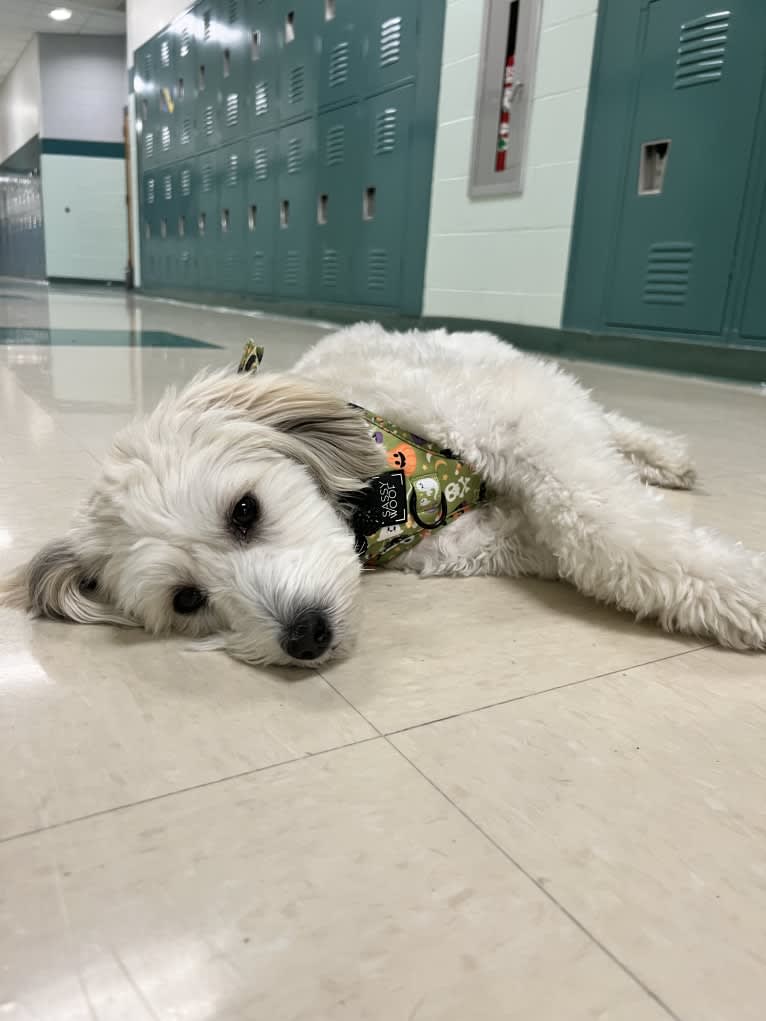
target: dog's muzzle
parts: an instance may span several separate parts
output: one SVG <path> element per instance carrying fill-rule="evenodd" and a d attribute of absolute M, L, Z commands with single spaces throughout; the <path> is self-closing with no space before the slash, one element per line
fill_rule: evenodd
<path fill-rule="evenodd" d="M 285 629 L 281 641 L 282 648 L 292 659 L 308 661 L 318 659 L 329 647 L 333 638 L 333 630 L 326 614 L 319 610 L 311 609 L 298 614 Z"/>

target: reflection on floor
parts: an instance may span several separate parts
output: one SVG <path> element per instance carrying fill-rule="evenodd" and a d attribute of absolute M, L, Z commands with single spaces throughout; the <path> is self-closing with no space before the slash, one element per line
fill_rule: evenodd
<path fill-rule="evenodd" d="M 259 670 L 132 633 L 29 622 L 6 610 L 0 615 L 0 1013 L 11 1018 L 210 1019 L 573 1021 L 583 1019 L 729 1021 L 761 1018 L 766 997 L 766 740 L 766 657 L 729 654 L 688 639 L 668 636 L 584 600 L 562 585 L 489 579 L 424 581 L 382 572 L 365 580 L 365 624 L 356 657 L 309 676 Z M 268 347 L 269 368 L 286 368 L 329 326 L 127 297 L 118 290 L 78 291 L 0 283 L 0 570 L 11 566 L 64 527 L 114 430 L 205 365 L 231 365 L 250 335 Z M 682 513 L 766 547 L 766 402 L 754 389 L 582 364 L 575 369 L 606 405 L 691 436 L 703 479 L 698 493 L 669 496 Z M 9 330 L 51 331 L 51 337 L 150 336 L 158 343 L 116 344 L 14 343 Z"/>

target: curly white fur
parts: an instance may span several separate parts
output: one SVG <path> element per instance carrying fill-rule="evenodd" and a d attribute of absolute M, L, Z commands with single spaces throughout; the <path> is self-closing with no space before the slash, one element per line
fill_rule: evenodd
<path fill-rule="evenodd" d="M 359 324 L 323 339 L 289 374 L 242 377 L 220 373 L 196 379 L 184 392 L 168 394 L 154 413 L 118 436 L 98 486 L 65 540 L 50 545 L 6 584 L 6 599 L 48 616 L 140 624 L 152 631 L 181 630 L 251 662 L 292 662 L 280 638 L 292 617 L 306 607 L 320 607 L 329 615 L 335 640 L 316 663 L 350 648 L 360 573 L 341 499 L 379 469 L 378 453 L 351 401 L 397 422 L 401 427 L 457 451 L 483 473 L 497 495 L 495 502 L 434 533 L 390 565 L 425 575 L 530 575 L 567 580 L 583 592 L 642 617 L 655 617 L 664 628 L 698 634 L 739 650 L 766 648 L 766 558 L 675 516 L 644 482 L 669 487 L 690 488 L 695 476 L 683 440 L 604 411 L 570 375 L 553 364 L 524 354 L 488 334 L 387 333 L 375 324 Z M 256 536 L 248 543 L 237 543 L 224 526 L 228 506 L 248 490 L 256 494 L 263 510 Z M 179 585 L 195 585 L 205 590 L 208 602 L 196 615 L 180 617 L 172 611 L 172 595 Z M 98 580 L 95 593 L 82 589 L 83 578 Z"/>

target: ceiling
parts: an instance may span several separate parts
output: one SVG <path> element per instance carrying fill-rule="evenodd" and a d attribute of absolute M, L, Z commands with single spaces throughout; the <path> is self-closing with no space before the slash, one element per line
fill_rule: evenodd
<path fill-rule="evenodd" d="M 125 12 L 125 0 L 42 0 L 0 0 L 0 83 L 15 64 L 31 38 L 37 33 L 86 34 L 124 34 L 126 29 Z M 65 22 L 56 22 L 47 17 L 49 10 L 63 5 L 72 11 L 72 18 Z"/>

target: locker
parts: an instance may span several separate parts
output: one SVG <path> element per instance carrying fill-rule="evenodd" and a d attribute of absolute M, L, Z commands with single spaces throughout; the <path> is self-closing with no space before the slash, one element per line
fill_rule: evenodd
<path fill-rule="evenodd" d="M 219 291 L 238 292 L 245 290 L 246 276 L 246 260 L 244 256 L 247 223 L 244 213 L 244 170 L 247 150 L 240 142 L 221 149 L 217 155 L 218 212 L 216 220 L 219 254 L 216 280 Z"/>
<path fill-rule="evenodd" d="M 409 153 L 414 107 L 414 86 L 410 85 L 365 101 L 362 107 L 363 134 L 360 164 L 362 169 L 361 185 L 355 197 L 359 231 L 354 262 L 354 300 L 361 303 L 379 305 L 397 305 L 400 296 L 402 265 L 402 241 L 405 231 L 405 200 L 409 168 Z"/>
<path fill-rule="evenodd" d="M 315 201 L 316 120 L 309 119 L 283 127 L 279 133 L 277 194 L 278 199 L 277 255 L 276 260 L 276 288 L 278 295 L 303 299 L 309 295 L 309 264 L 314 227 Z"/>
<path fill-rule="evenodd" d="M 303 118 L 315 111 L 317 106 L 319 59 L 319 34 L 323 12 L 323 0 L 299 3 L 295 0 L 276 0 L 274 5 L 279 52 L 278 104 L 280 121 L 284 122 Z"/>
<path fill-rule="evenodd" d="M 158 199 L 157 203 L 159 220 L 159 239 L 157 243 L 157 254 L 160 261 L 159 271 L 162 279 L 173 287 L 178 283 L 177 267 L 179 259 L 177 228 L 177 212 L 178 192 L 177 171 L 174 166 L 166 166 L 159 170 L 156 177 Z"/>
<path fill-rule="evenodd" d="M 255 295 L 266 296 L 274 293 L 274 256 L 279 218 L 277 190 L 278 162 L 278 132 L 271 132 L 256 136 L 244 143 L 244 217 L 247 227 L 243 246 L 244 282 L 245 290 Z"/>
<path fill-rule="evenodd" d="M 173 100 L 173 117 L 175 129 L 175 137 L 173 153 L 175 159 L 188 158 L 194 150 L 194 142 L 196 131 L 196 87 L 197 59 L 196 20 L 192 12 L 179 17 L 171 37 L 173 60 L 168 87 Z"/>
<path fill-rule="evenodd" d="M 357 22 L 358 4 L 353 0 L 336 0 L 331 4 L 324 4 L 324 20 L 321 26 L 321 49 L 319 75 L 319 91 L 318 100 L 320 109 L 336 105 L 358 98 L 362 89 L 362 52 L 363 26 Z"/>
<path fill-rule="evenodd" d="M 177 247 L 176 282 L 178 286 L 186 288 L 196 287 L 198 283 L 197 248 L 197 224 L 194 179 L 195 171 L 194 160 L 190 159 L 178 165 L 175 233 L 177 238 Z"/>
<path fill-rule="evenodd" d="M 159 283 L 162 279 L 161 265 L 159 258 L 160 254 L 159 209 L 159 195 L 156 171 L 150 170 L 143 173 L 141 180 L 142 203 L 141 210 L 141 243 L 142 271 L 148 283 Z"/>
<path fill-rule="evenodd" d="M 197 152 L 204 152 L 216 147 L 221 143 L 221 121 L 224 83 L 221 35 L 225 35 L 225 29 L 217 15 L 221 5 L 213 0 L 203 0 L 194 7 L 197 28 L 195 90 L 196 96 L 195 111 L 197 142 L 196 146 Z"/>
<path fill-rule="evenodd" d="M 250 40 L 250 62 L 248 72 L 248 85 L 247 114 L 249 131 L 253 133 L 272 130 L 278 124 L 278 67 L 279 41 L 274 0 L 248 0 L 247 15 L 247 29 Z"/>
<path fill-rule="evenodd" d="M 653 0 L 648 8 L 636 108 L 629 145 L 628 166 L 614 252 L 612 285 L 607 303 L 608 325 L 702 333 L 721 333 L 763 73 L 762 41 L 766 26 L 763 8 L 756 0 L 738 0 L 723 11 L 702 0 Z"/>
<path fill-rule="evenodd" d="M 196 158 L 197 175 L 195 180 L 197 229 L 198 272 L 199 286 L 205 290 L 215 290 L 218 286 L 219 234 L 218 218 L 219 214 L 219 189 L 217 160 L 215 153 L 203 153 Z"/>
<path fill-rule="evenodd" d="M 217 52 L 214 58 L 219 67 L 221 90 L 219 117 L 220 138 L 224 142 L 240 138 L 248 129 L 247 103 L 250 95 L 248 87 L 251 56 L 250 36 L 247 30 L 245 0 L 216 0 L 214 11 Z"/>
<path fill-rule="evenodd" d="M 766 271 L 766 192 L 764 190 L 758 215 L 756 239 L 748 270 L 744 304 L 739 332 L 741 336 L 749 340 L 766 340 Z"/>
<path fill-rule="evenodd" d="M 363 6 L 367 19 L 363 57 L 367 72 L 367 93 L 371 94 L 395 87 L 413 79 L 415 74 L 418 37 L 418 24 L 420 3 L 415 0 L 368 0 Z"/>
<path fill-rule="evenodd" d="M 353 298 L 352 268 L 359 237 L 360 213 L 363 176 L 360 170 L 359 152 L 361 147 L 360 128 L 360 109 L 357 103 L 320 115 L 318 132 L 315 245 L 311 261 L 312 269 L 312 293 L 323 300 L 352 302 Z"/>

